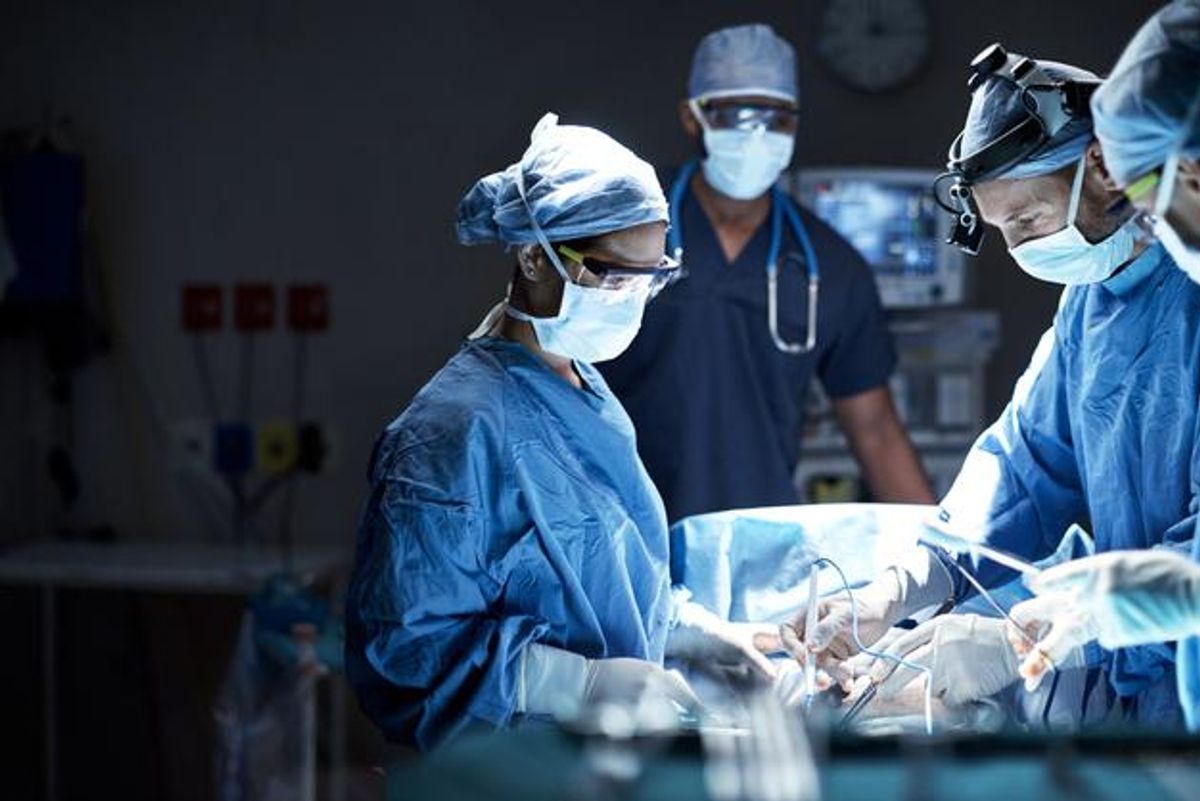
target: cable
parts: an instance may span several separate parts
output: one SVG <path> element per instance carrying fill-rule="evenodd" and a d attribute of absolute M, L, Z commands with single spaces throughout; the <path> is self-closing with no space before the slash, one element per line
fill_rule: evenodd
<path fill-rule="evenodd" d="M 925 677 L 924 688 L 924 712 L 926 735 L 933 735 L 932 710 L 932 686 L 933 672 L 931 668 L 910 662 L 901 657 L 885 652 L 872 650 L 863 644 L 859 636 L 857 608 L 850 585 L 844 572 L 832 559 L 821 557 L 813 562 L 813 569 L 822 564 L 832 567 L 838 575 L 849 600 L 851 612 L 851 635 L 854 642 L 861 652 L 878 659 L 883 659 L 922 673 Z"/>
<path fill-rule="evenodd" d="M 296 485 L 299 478 L 298 471 L 294 468 L 288 473 L 279 522 L 279 540 L 284 562 L 284 571 L 290 573 L 293 568 L 294 546 L 293 528 L 296 498 Z M 307 352 L 308 338 L 304 332 L 298 332 L 294 345 L 293 375 L 291 413 L 293 424 L 298 431 L 301 424 L 304 406 L 304 397 L 307 380 L 308 363 Z"/>
<path fill-rule="evenodd" d="M 992 596 L 989 591 L 956 560 L 950 560 L 962 575 L 983 598 L 1031 645 L 1036 645 L 1036 640 L 1027 633 Z"/>
<path fill-rule="evenodd" d="M 248 422 L 252 413 L 254 376 L 254 335 L 251 331 L 242 336 L 242 346 L 240 356 L 240 392 L 239 417 L 242 422 Z"/>
<path fill-rule="evenodd" d="M 219 407 L 216 390 L 202 335 L 196 334 L 191 337 L 193 346 L 192 351 L 193 359 L 200 379 L 202 392 L 207 413 L 215 424 L 220 420 Z"/>

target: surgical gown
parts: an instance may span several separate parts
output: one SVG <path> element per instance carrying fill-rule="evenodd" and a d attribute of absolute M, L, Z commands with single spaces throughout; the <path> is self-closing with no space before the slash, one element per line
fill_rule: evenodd
<path fill-rule="evenodd" d="M 1154 245 L 1114 277 L 1101 284 L 1071 288 L 1065 292 L 1051 329 L 1045 334 L 1003 415 L 978 439 L 941 507 L 958 530 L 1000 549 L 1036 560 L 1052 552 L 1071 522 L 1090 523 L 1097 551 L 1165 547 L 1190 553 L 1196 520 L 1197 476 L 1197 402 L 1200 395 L 1200 288 L 1175 266 L 1160 245 Z M 1153 724 L 1175 724 L 1179 719 L 1172 644 L 1154 644 L 1110 652 L 1088 646 L 1089 663 L 1106 672 L 1128 721 Z M 984 559 L 977 567 L 967 556 L 959 561 L 986 585 L 995 587 L 1013 574 Z M 951 565 L 958 597 L 968 594 L 969 585 Z"/>
<path fill-rule="evenodd" d="M 536 641 L 594 658 L 631 657 L 661 662 L 673 608 L 669 580 L 667 524 L 662 502 L 638 458 L 632 424 L 596 370 L 578 364 L 584 390 L 573 388 L 521 345 L 498 338 L 470 340 L 420 392 L 406 411 L 385 430 L 375 447 L 370 470 L 371 493 L 360 524 L 355 567 L 347 599 L 347 671 L 365 712 L 392 740 L 426 749 L 474 724 L 501 726 L 513 719 L 522 647 Z"/>

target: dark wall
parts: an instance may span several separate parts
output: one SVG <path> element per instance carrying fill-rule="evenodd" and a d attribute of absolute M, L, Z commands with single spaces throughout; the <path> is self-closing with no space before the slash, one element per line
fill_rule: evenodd
<path fill-rule="evenodd" d="M 459 248 L 451 235 L 455 203 L 471 181 L 516 159 L 541 112 L 554 109 L 567 121 L 599 125 L 652 161 L 671 164 L 688 154 L 675 118 L 692 48 L 703 32 L 728 23 L 766 20 L 797 45 L 801 58 L 804 122 L 797 149 L 797 164 L 939 166 L 966 110 L 965 63 L 985 44 L 998 39 L 1017 49 L 1104 70 L 1155 2 L 931 0 L 937 40 L 924 73 L 902 90 L 876 96 L 855 93 L 833 81 L 811 55 L 822 2 L 788 2 L 524 2 L 342 3 L 272 0 L 190 3 L 50 1 L 5 4 L 0 30 L 0 127 L 38 122 L 47 107 L 71 115 L 88 160 L 92 228 L 119 337 L 117 353 L 89 368 L 81 381 L 78 444 L 85 481 L 84 515 L 113 522 L 122 533 L 158 537 L 197 536 L 204 518 L 183 491 L 197 482 L 176 476 L 166 454 L 172 425 L 203 414 L 189 348 L 177 325 L 178 288 L 184 280 L 325 280 L 334 288 L 334 331 L 312 347 L 309 411 L 334 426 L 338 457 L 330 475 L 313 481 L 299 499 L 303 539 L 347 543 L 362 492 L 363 468 L 374 434 L 440 365 L 503 289 L 508 265 L 499 250 Z M 979 298 L 1003 313 L 1004 343 L 991 372 L 992 410 L 997 411 L 1055 305 L 1056 291 L 1023 276 L 994 244 L 977 261 Z M 288 338 L 276 333 L 259 341 L 255 412 L 260 417 L 285 414 L 291 354 Z M 231 405 L 237 342 L 226 336 L 212 342 L 212 357 Z M 3 411 L 23 433 L 49 424 L 24 395 Z M 6 377 L 37 387 L 38 367 L 0 352 Z M 34 491 L 21 493 L 33 528 L 52 526 L 55 513 L 44 496 L 29 513 Z M 0 441 L 17 455 L 37 444 L 10 431 Z"/>
<path fill-rule="evenodd" d="M 220 0 L 186 3 L 157 0 L 10 0 L 0 5 L 0 129 L 36 124 L 49 112 L 70 115 L 88 163 L 92 250 L 104 276 L 104 310 L 115 327 L 116 349 L 84 371 L 78 381 L 75 440 L 85 491 L 74 523 L 112 523 L 122 536 L 191 539 L 205 534 L 221 488 L 181 472 L 168 455 L 173 427 L 203 414 L 189 342 L 178 330 L 178 292 L 184 281 L 327 281 L 334 291 L 334 329 L 310 350 L 309 413 L 333 426 L 337 448 L 329 475 L 307 481 L 297 501 L 301 540 L 349 545 L 363 489 L 363 470 L 374 436 L 442 363 L 503 289 L 509 268 L 499 250 L 459 248 L 451 232 L 456 201 L 472 181 L 517 159 L 542 112 L 603 128 L 655 163 L 671 164 L 689 155 L 675 119 L 692 49 L 700 35 L 725 23 L 768 21 L 799 47 L 804 114 L 796 164 L 939 167 L 966 110 L 965 63 L 989 41 L 1103 71 L 1155 3 L 1084 0 L 930 1 L 937 39 L 922 75 L 901 90 L 878 96 L 856 94 L 832 80 L 812 56 L 820 1 L 737 3 L 726 0 L 522 2 L 317 2 L 313 0 Z M 63 674 L 74 689 L 64 697 L 65 756 L 76 767 L 109 758 L 110 750 L 88 751 L 86 736 L 103 724 L 105 739 L 153 762 L 137 787 L 173 788 L 172 797 L 204 797 L 206 764 L 183 740 L 160 741 L 159 728 L 202 713 L 228 649 L 175 643 L 160 633 L 152 639 L 172 654 L 198 654 L 184 697 L 195 704 L 173 710 L 141 686 L 143 674 L 114 657 Z M 42 534 L 63 524 L 40 467 L 54 424 L 37 347 L 0 337 L 0 542 Z M 1005 337 L 990 374 L 991 413 L 997 413 L 1055 305 L 1057 292 L 1022 275 L 993 242 L 975 264 L 980 304 L 1001 310 Z M 257 342 L 256 416 L 287 414 L 291 341 L 278 332 Z M 78 598 L 77 627 L 88 628 L 100 611 L 107 650 L 132 649 L 160 674 L 170 655 L 154 659 L 128 597 L 116 611 Z M 209 344 L 227 408 L 232 407 L 238 341 L 222 335 Z M 35 602 L 10 593 L 6 628 L 31 644 Z M 7 686 L 34 687 L 36 650 L 21 648 L 20 678 Z M 103 681 L 127 712 L 117 716 L 89 686 L 87 676 Z M 95 656 L 67 622 L 63 649 Z M 37 715 L 32 693 L 15 714 L 24 722 Z M 232 630 L 233 611 L 222 624 L 204 627 L 214 637 Z M 21 756 L 36 766 L 36 735 Z"/>

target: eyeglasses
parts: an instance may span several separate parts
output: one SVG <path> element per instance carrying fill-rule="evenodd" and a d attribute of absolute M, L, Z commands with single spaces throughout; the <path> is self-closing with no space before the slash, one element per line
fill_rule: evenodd
<path fill-rule="evenodd" d="M 750 130 L 761 128 L 774 132 L 794 134 L 798 127 L 798 110 L 790 107 L 764 103 L 749 103 L 737 101 L 693 101 L 694 106 L 709 127 L 721 130 Z"/>
<path fill-rule="evenodd" d="M 680 262 L 668 256 L 664 255 L 658 264 L 652 267 L 637 267 L 615 264 L 584 255 L 566 245 L 560 245 L 556 248 L 560 254 L 580 265 L 589 273 L 597 279 L 599 288 L 609 290 L 632 290 L 648 285 L 650 298 L 655 296 L 679 275 Z"/>

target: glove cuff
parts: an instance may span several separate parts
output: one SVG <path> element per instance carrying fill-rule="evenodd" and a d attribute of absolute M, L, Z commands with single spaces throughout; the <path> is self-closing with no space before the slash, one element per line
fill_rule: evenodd
<path fill-rule="evenodd" d="M 889 610 L 890 622 L 894 623 L 909 617 L 926 608 L 937 606 L 953 600 L 954 589 L 952 580 L 946 567 L 933 551 L 921 546 L 912 549 L 904 559 L 889 568 L 897 580 L 897 591 Z"/>
<path fill-rule="evenodd" d="M 517 711 L 524 714 L 537 715 L 551 715 L 562 718 L 568 718 L 577 715 L 583 704 L 590 674 L 591 660 L 572 652 L 538 643 L 531 643 L 521 651 L 521 666 L 518 688 Z"/>

